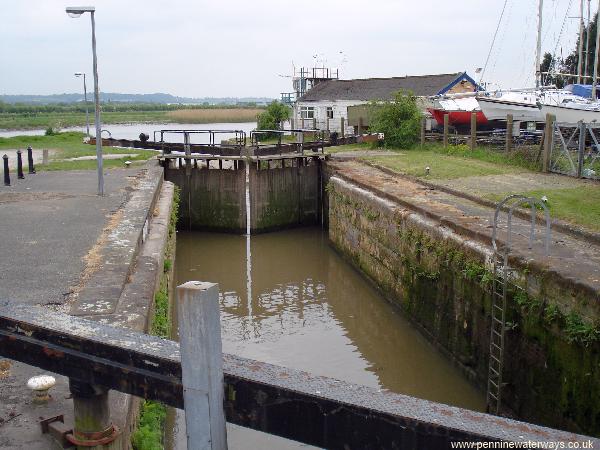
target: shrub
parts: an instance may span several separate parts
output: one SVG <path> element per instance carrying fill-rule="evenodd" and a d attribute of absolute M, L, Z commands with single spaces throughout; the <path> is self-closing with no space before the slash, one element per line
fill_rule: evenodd
<path fill-rule="evenodd" d="M 282 122 L 288 119 L 290 115 L 290 111 L 289 107 L 277 101 L 272 101 L 264 112 L 258 115 L 258 121 L 257 128 L 260 130 L 277 130 L 281 129 Z"/>
<path fill-rule="evenodd" d="M 384 133 L 385 138 L 384 143 L 385 147 L 405 148 L 404 149 L 410 148 L 416 144 L 419 138 L 421 114 L 416 102 L 416 97 L 410 92 L 399 91 L 395 95 L 393 100 L 389 101 L 371 103 L 371 123 L 370 127 L 373 132 Z"/>

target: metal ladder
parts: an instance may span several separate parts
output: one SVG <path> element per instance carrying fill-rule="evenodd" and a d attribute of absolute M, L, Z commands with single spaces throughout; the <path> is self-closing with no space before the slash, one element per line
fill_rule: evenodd
<path fill-rule="evenodd" d="M 512 232 L 512 218 L 514 209 L 526 203 L 531 208 L 530 219 L 529 250 L 533 247 L 537 217 L 536 212 L 536 206 L 540 205 L 544 211 L 546 223 L 545 250 L 545 256 L 549 255 L 550 231 L 550 219 L 548 209 L 543 201 L 521 195 L 510 195 L 500 202 L 497 206 L 494 214 L 492 242 L 494 252 L 493 257 L 493 276 L 489 360 L 487 390 L 487 412 L 500 415 L 503 382 L 502 378 L 504 362 L 508 286 L 511 276 L 511 271 L 508 260 L 511 248 Z M 498 220 L 501 211 L 508 209 L 507 228 L 507 236 L 505 244 L 500 247 L 497 240 L 498 232 Z"/>

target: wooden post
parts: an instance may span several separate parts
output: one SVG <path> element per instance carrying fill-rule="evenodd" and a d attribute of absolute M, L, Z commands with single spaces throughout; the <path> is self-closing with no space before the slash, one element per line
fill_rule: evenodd
<path fill-rule="evenodd" d="M 425 144 L 426 126 L 426 120 L 424 116 L 422 117 L 421 118 L 421 122 L 420 127 L 421 125 L 420 132 L 420 144 L 422 148 Z"/>
<path fill-rule="evenodd" d="M 290 127 L 293 131 L 294 127 L 294 120 L 295 122 L 293 115 L 290 120 Z"/>
<path fill-rule="evenodd" d="M 449 118 L 448 114 L 444 114 L 443 125 L 443 146 L 446 147 L 448 146 L 449 123 Z"/>
<path fill-rule="evenodd" d="M 587 126 L 582 120 L 579 124 L 579 135 L 578 150 L 577 173 L 577 178 L 582 178 L 583 174 L 583 167 L 585 147 L 586 131 Z"/>
<path fill-rule="evenodd" d="M 340 137 L 343 138 L 345 137 L 345 127 L 344 129 L 345 124 L 344 117 L 341 117 L 340 120 Z"/>
<path fill-rule="evenodd" d="M 42 160 L 42 164 L 44 165 L 48 165 L 49 163 L 49 153 L 48 149 L 43 149 L 42 152 L 43 155 Z"/>
<path fill-rule="evenodd" d="M 512 150 L 513 136 L 513 115 L 511 114 L 507 114 L 506 138 L 506 145 L 505 147 L 507 155 L 508 153 L 509 155 Z"/>
<path fill-rule="evenodd" d="M 218 285 L 214 283 L 191 281 L 177 287 L 179 331 L 183 389 L 188 450 L 200 449 L 227 450 L 226 426 L 223 404 L 223 384 L 222 351 L 218 294 Z"/>
<path fill-rule="evenodd" d="M 471 114 L 471 122 L 470 126 L 471 130 L 470 145 L 470 150 L 474 150 L 477 144 L 477 131 L 476 116 L 477 114 L 474 110 Z"/>
<path fill-rule="evenodd" d="M 551 114 L 547 114 L 546 119 L 544 133 L 544 148 L 542 166 L 542 172 L 546 173 L 549 171 L 550 159 L 553 144 L 554 132 L 554 118 Z"/>
<path fill-rule="evenodd" d="M 361 115 L 358 120 L 358 135 L 361 136 L 363 132 L 363 119 Z"/>

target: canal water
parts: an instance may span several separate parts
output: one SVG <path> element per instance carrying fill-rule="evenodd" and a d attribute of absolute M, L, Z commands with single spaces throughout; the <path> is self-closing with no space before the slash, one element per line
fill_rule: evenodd
<path fill-rule="evenodd" d="M 399 311 L 383 299 L 376 289 L 329 246 L 326 233 L 316 227 L 251 236 L 249 247 L 245 236 L 196 232 L 178 232 L 175 271 L 176 285 L 192 280 L 219 282 L 223 351 L 242 356 L 342 380 L 479 411 L 485 408 L 485 397 L 462 376 L 460 372 L 424 338 Z M 175 441 L 185 441 L 185 437 L 175 433 Z"/>

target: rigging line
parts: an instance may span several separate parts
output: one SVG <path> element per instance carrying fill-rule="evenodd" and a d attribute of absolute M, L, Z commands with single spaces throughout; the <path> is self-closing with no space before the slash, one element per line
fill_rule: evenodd
<path fill-rule="evenodd" d="M 509 0 L 505 0 L 499 20 L 494 34 L 493 37 L 489 52 L 488 53 L 484 66 L 479 82 L 480 86 L 481 85 L 490 57 L 498 32 L 499 29 L 501 24 L 508 1 Z"/>
<path fill-rule="evenodd" d="M 561 28 L 559 35 L 556 41 L 556 45 L 552 55 L 552 62 L 555 63 L 556 58 L 556 54 L 558 50 L 560 41 L 567 21 L 568 16 L 573 0 L 570 0 L 566 10 L 565 14 Z"/>

